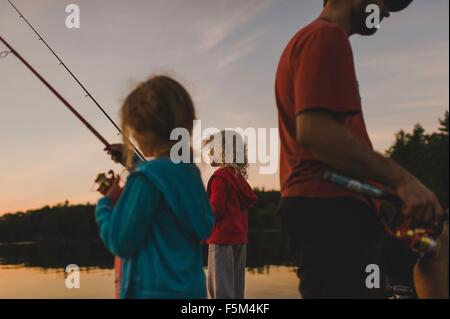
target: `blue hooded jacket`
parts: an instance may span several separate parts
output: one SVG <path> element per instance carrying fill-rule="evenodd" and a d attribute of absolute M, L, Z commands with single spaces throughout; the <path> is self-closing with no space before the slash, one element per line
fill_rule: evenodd
<path fill-rule="evenodd" d="M 214 222 L 208 196 L 206 192 L 197 167 L 193 164 L 176 164 L 168 159 L 158 159 L 140 164 L 129 177 L 125 188 L 114 208 L 109 198 L 105 197 L 99 200 L 96 210 L 96 218 L 99 228 L 100 236 L 109 251 L 124 259 L 121 287 L 121 298 L 170 299 L 199 299 L 206 298 L 206 286 L 202 260 L 202 250 L 201 241 L 208 238 L 212 230 Z"/>

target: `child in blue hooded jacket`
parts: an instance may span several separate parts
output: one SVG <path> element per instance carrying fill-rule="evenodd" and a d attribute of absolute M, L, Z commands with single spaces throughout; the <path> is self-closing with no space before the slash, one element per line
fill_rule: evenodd
<path fill-rule="evenodd" d="M 131 138 L 135 140 L 146 157 L 155 159 L 140 164 L 132 171 L 123 190 L 119 187 L 119 178 L 115 180 L 105 197 L 99 200 L 96 210 L 96 219 L 99 227 L 100 237 L 108 249 L 123 260 L 120 294 L 121 298 L 170 299 L 199 299 L 206 298 L 206 283 L 203 269 L 201 241 L 208 238 L 212 230 L 214 222 L 210 204 L 198 168 L 193 164 L 184 163 L 176 164 L 170 160 L 170 151 L 175 142 L 170 139 L 171 131 L 176 128 L 185 128 L 191 133 L 195 116 L 194 105 L 187 91 L 177 81 L 165 76 L 156 76 L 138 86 L 126 99 L 121 111 L 122 126 L 125 144 Z M 129 150 L 127 158 L 133 158 Z"/>

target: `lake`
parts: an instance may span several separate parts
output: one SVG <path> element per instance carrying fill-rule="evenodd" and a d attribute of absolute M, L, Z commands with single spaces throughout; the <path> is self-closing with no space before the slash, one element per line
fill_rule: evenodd
<path fill-rule="evenodd" d="M 114 297 L 114 280 L 113 261 L 111 256 L 100 243 L 93 244 L 89 243 L 17 243 L 15 244 L 0 244 L 0 299 L 9 299 L 13 298 L 26 299 L 34 298 L 43 299 L 77 299 L 81 298 L 96 299 L 109 299 Z M 269 255 L 267 249 L 267 245 L 256 245 L 254 239 L 249 246 L 248 266 L 246 280 L 246 299 L 299 299 L 298 282 L 294 268 L 278 260 L 279 256 Z M 65 267 L 70 264 L 76 264 L 81 267 L 80 282 L 80 289 L 67 289 L 65 285 Z M 258 255 L 262 258 L 254 258 Z"/>

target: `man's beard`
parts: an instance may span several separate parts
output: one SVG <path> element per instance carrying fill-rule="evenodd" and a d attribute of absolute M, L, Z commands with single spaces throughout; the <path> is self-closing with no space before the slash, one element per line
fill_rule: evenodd
<path fill-rule="evenodd" d="M 370 36 L 375 34 L 379 30 L 374 27 L 369 28 L 366 23 L 368 17 L 371 13 L 366 12 L 367 6 L 371 4 L 377 4 L 372 0 L 361 0 L 358 5 L 354 6 L 352 9 L 352 27 L 354 32 L 361 35 L 366 36 Z M 380 20 L 381 18 L 381 12 L 380 14 Z"/>

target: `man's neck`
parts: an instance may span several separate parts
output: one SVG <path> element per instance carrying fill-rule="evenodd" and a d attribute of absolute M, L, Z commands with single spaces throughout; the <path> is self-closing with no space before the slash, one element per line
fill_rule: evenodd
<path fill-rule="evenodd" d="M 338 25 L 343 28 L 349 37 L 354 34 L 354 32 L 351 23 L 351 14 L 350 9 L 347 5 L 339 4 L 335 4 L 329 3 L 324 9 L 321 14 L 319 18 L 326 20 L 330 22 Z"/>

